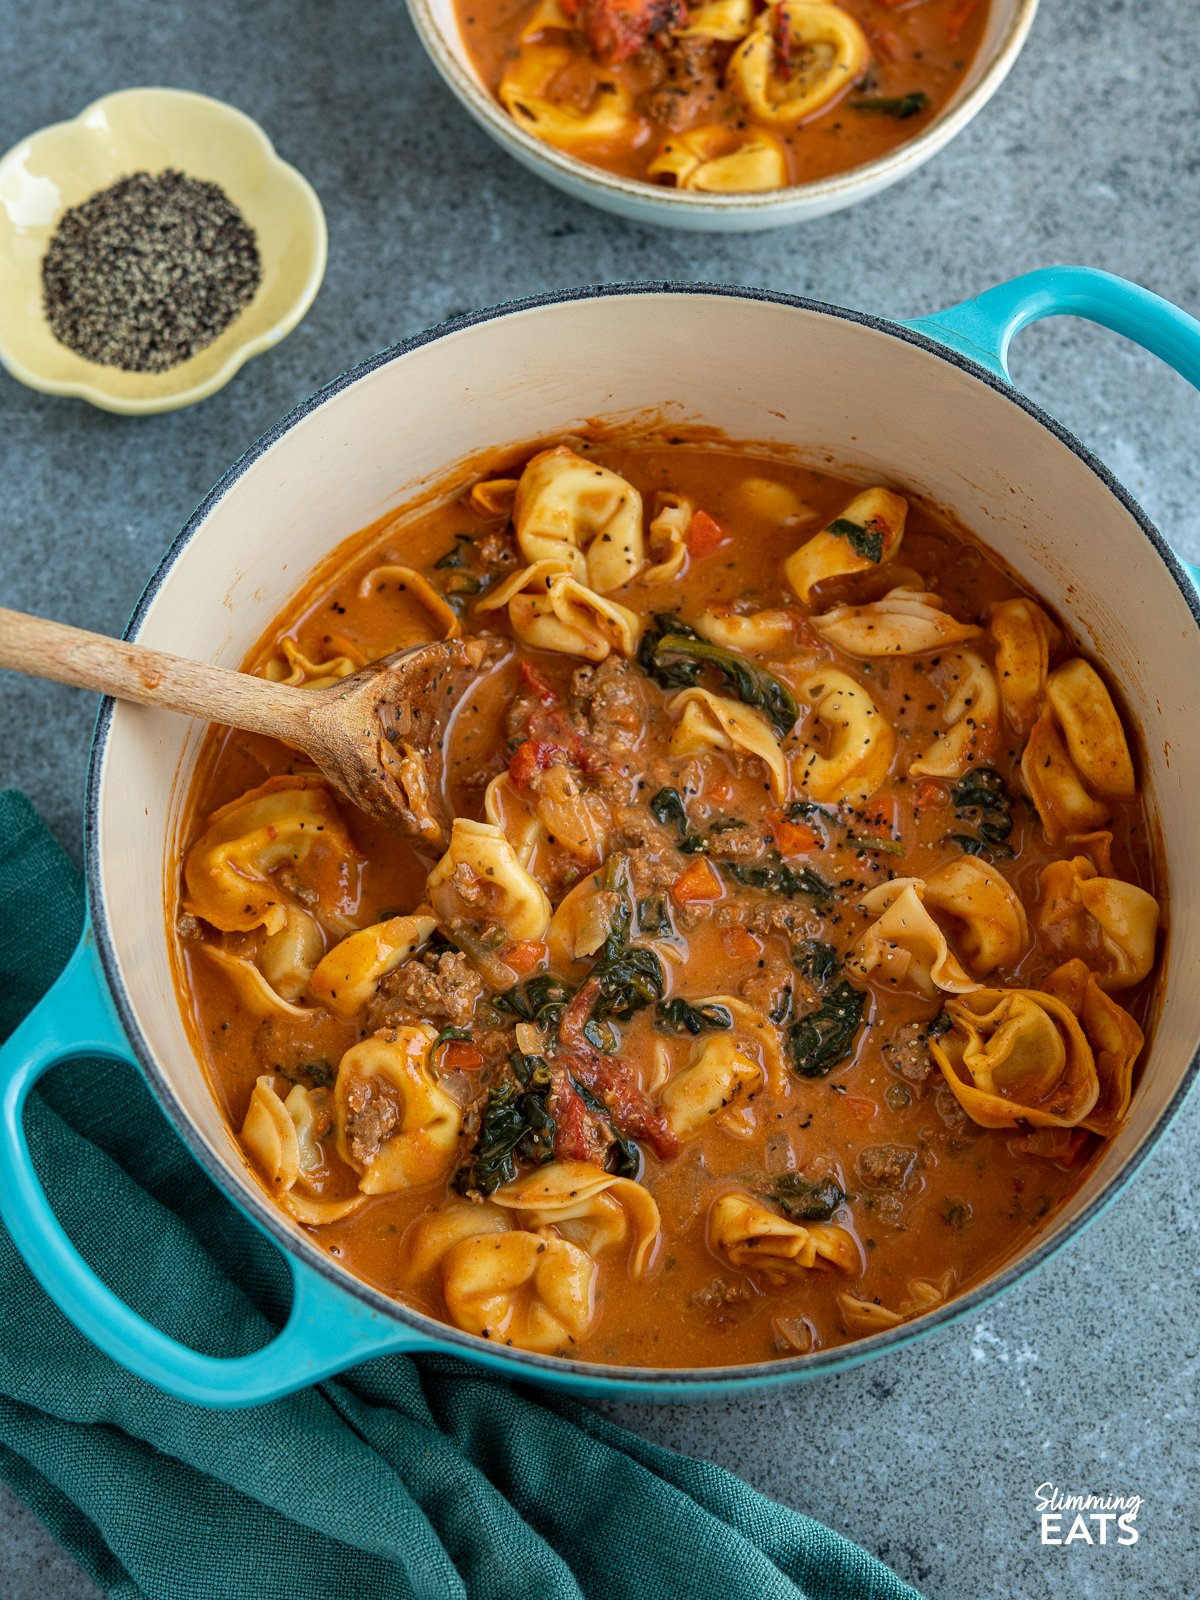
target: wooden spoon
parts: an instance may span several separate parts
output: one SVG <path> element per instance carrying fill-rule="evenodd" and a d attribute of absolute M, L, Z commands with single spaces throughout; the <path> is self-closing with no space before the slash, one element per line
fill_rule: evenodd
<path fill-rule="evenodd" d="M 477 673 L 504 651 L 500 639 L 452 639 L 401 650 L 322 690 L 303 689 L 204 664 L 0 607 L 0 667 L 274 737 L 303 751 L 339 791 L 363 811 L 385 820 L 428 849 L 445 849 L 450 824 L 443 792 L 443 746 L 451 717 Z"/>

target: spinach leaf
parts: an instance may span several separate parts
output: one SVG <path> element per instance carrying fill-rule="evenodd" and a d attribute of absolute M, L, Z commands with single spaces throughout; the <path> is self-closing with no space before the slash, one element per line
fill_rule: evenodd
<path fill-rule="evenodd" d="M 788 1172 L 774 1177 L 765 1175 L 756 1184 L 760 1192 L 777 1203 L 786 1216 L 795 1221 L 829 1221 L 847 1198 L 845 1191 L 830 1177 L 810 1181 L 797 1172 Z"/>
<path fill-rule="evenodd" d="M 591 1020 L 599 1022 L 612 1018 L 627 1020 L 638 1011 L 662 998 L 665 988 L 665 976 L 661 961 L 655 952 L 641 947 L 633 947 L 611 954 L 603 954 L 592 970 L 590 977 L 599 983 L 599 992 L 591 1012 Z"/>
<path fill-rule="evenodd" d="M 974 835 L 959 833 L 950 833 L 943 836 L 942 842 L 954 844 L 966 854 L 977 856 L 989 855 L 1005 859 L 1013 859 L 1014 853 L 1009 845 L 991 841 Z"/>
<path fill-rule="evenodd" d="M 657 648 L 665 637 L 699 640 L 699 635 L 674 613 L 652 613 L 651 624 L 644 631 L 637 654 L 637 660 L 643 671 L 665 688 L 693 686 L 698 680 L 701 672 L 700 662 L 685 659 L 672 662 L 658 662 Z"/>
<path fill-rule="evenodd" d="M 990 851 L 998 855 L 1013 855 L 1006 842 L 1013 828 L 1012 809 L 1013 801 L 1000 774 L 991 766 L 977 766 L 968 771 L 953 787 L 951 798 L 957 816 L 976 830 L 975 834 L 954 833 L 946 835 L 946 842 L 952 842 L 968 853 L 975 855 Z"/>
<path fill-rule="evenodd" d="M 719 869 L 735 882 L 743 886 L 761 890 L 765 893 L 787 897 L 803 896 L 822 906 L 832 905 L 836 897 L 834 888 L 815 870 L 806 866 L 796 869 L 777 855 L 771 855 L 762 863 L 751 864 L 740 862 L 715 862 Z"/>
<path fill-rule="evenodd" d="M 846 842 L 857 849 L 901 857 L 905 856 L 905 847 L 902 841 L 889 835 L 847 833 Z"/>
<path fill-rule="evenodd" d="M 598 1021 L 590 1017 L 583 1027 L 584 1038 L 602 1054 L 610 1055 L 615 1053 L 619 1046 L 620 1041 L 619 1036 L 612 1024 L 606 1021 Z"/>
<path fill-rule="evenodd" d="M 666 827 L 674 823 L 682 835 L 687 831 L 689 824 L 685 804 L 678 790 L 672 787 L 665 787 L 658 790 L 648 802 L 648 807 L 655 820 Z"/>
<path fill-rule="evenodd" d="M 918 114 L 929 105 L 929 98 L 924 91 L 913 91 L 901 96 L 865 96 L 853 99 L 849 103 L 853 109 L 891 116 L 899 120 L 906 120 Z"/>
<path fill-rule="evenodd" d="M 450 1041 L 470 1041 L 472 1036 L 469 1030 L 451 1025 L 443 1028 L 436 1037 L 431 1048 L 436 1048 L 443 1043 Z"/>
<path fill-rule="evenodd" d="M 495 996 L 492 1003 L 496 1010 L 514 1015 L 522 1020 L 536 1023 L 543 1028 L 549 1030 L 555 1029 L 574 991 L 559 979 L 547 974 L 542 974 L 526 980 Z"/>
<path fill-rule="evenodd" d="M 840 974 L 841 960 L 835 946 L 823 941 L 811 939 L 799 943 L 793 950 L 793 962 L 801 976 L 820 993 L 826 993 Z"/>
<path fill-rule="evenodd" d="M 666 1001 L 660 1001 L 656 1007 L 655 1025 L 662 1030 L 697 1035 L 710 1030 L 729 1030 L 733 1024 L 733 1016 L 727 1008 L 718 1004 L 694 1006 L 681 997 L 674 997 Z"/>
<path fill-rule="evenodd" d="M 556 1126 L 547 1104 L 553 1081 L 553 1072 L 543 1057 L 515 1052 L 509 1058 L 510 1071 L 490 1087 L 472 1154 L 453 1176 L 453 1187 L 460 1193 L 492 1194 L 496 1188 L 516 1177 L 518 1159 L 537 1166 L 552 1160 Z"/>
<path fill-rule="evenodd" d="M 883 558 L 883 534 L 881 530 L 869 528 L 844 517 L 839 517 L 829 524 L 825 530 L 838 536 L 845 537 L 856 555 L 878 565 Z"/>
<path fill-rule="evenodd" d="M 867 996 L 843 980 L 826 995 L 817 1009 L 790 1027 L 787 1036 L 793 1069 L 798 1075 L 809 1078 L 824 1078 L 850 1054 L 864 1014 Z"/>
<path fill-rule="evenodd" d="M 433 564 L 435 569 L 446 570 L 460 569 L 467 565 L 467 549 L 473 542 L 473 535 L 466 533 L 457 533 L 455 537 L 455 545 Z"/>
<path fill-rule="evenodd" d="M 954 1025 L 953 1020 L 947 1011 L 943 1009 L 928 1023 L 924 1030 L 924 1038 L 927 1040 L 939 1037 L 951 1030 Z"/>
<path fill-rule="evenodd" d="M 665 901 L 662 896 L 651 896 L 639 900 L 637 907 L 637 916 L 640 933 L 650 937 L 672 937 L 673 931 Z"/>
<path fill-rule="evenodd" d="M 705 665 L 714 669 L 744 704 L 763 712 L 780 738 L 791 730 L 799 715 L 799 708 L 789 688 L 772 674 L 733 651 L 700 638 L 696 630 L 671 613 L 653 613 L 651 626 L 644 631 L 636 659 L 644 671 L 665 687 L 685 687 L 697 684 Z"/>
<path fill-rule="evenodd" d="M 708 665 L 715 669 L 743 703 L 764 713 L 779 738 L 791 731 L 799 716 L 799 707 L 790 689 L 778 678 L 734 651 L 698 638 L 694 634 L 672 633 L 661 636 L 654 645 L 653 656 L 656 672 L 660 667 L 668 671 L 678 664 Z"/>

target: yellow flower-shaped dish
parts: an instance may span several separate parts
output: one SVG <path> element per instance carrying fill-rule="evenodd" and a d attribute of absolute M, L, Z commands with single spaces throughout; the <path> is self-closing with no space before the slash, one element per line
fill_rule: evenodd
<path fill-rule="evenodd" d="M 265 133 L 245 114 L 200 94 L 159 88 L 120 91 L 95 102 L 70 121 L 52 125 L 22 141 L 0 160 L 0 361 L 14 377 L 37 390 L 81 398 L 111 412 L 145 414 L 179 408 L 209 396 L 231 379 L 246 360 L 279 342 L 300 321 L 316 295 L 326 267 L 327 232 L 320 201 L 305 177 L 278 157 Z M 263 277 L 252 300 L 211 344 L 166 372 L 132 372 L 88 361 L 55 339 L 43 311 L 41 264 L 62 213 L 138 170 L 157 173 L 168 167 L 220 186 L 255 232 Z"/>

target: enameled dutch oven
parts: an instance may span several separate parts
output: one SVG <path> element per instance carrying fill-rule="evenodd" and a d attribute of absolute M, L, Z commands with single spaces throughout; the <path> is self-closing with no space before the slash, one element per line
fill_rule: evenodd
<path fill-rule="evenodd" d="M 1053 1254 L 1125 1186 L 1177 1110 L 1196 1071 L 1200 986 L 1189 973 L 1200 928 L 1200 842 L 1193 809 L 1200 766 L 1200 612 L 1190 578 L 1129 496 L 1083 446 L 1012 388 L 1004 359 L 1012 334 L 1037 317 L 1072 313 L 1111 327 L 1151 349 L 1200 388 L 1200 323 L 1140 288 L 1083 268 L 1038 271 L 908 326 L 783 295 L 745 289 L 651 284 L 566 292 L 465 317 L 376 356 L 321 391 L 260 440 L 210 493 L 162 561 L 135 612 L 127 637 L 234 668 L 312 568 L 349 534 L 479 451 L 567 431 L 589 419 L 659 411 L 749 440 L 770 440 L 824 454 L 868 479 L 895 476 L 972 527 L 1069 620 L 1109 666 L 1141 726 L 1143 769 L 1162 842 L 1170 894 L 1166 971 L 1149 1053 L 1129 1117 L 1078 1191 L 1030 1247 L 978 1287 L 926 1317 L 846 1347 L 764 1365 L 683 1370 L 606 1367 L 493 1347 L 399 1305 L 350 1276 L 266 1198 L 237 1152 L 188 1042 L 172 980 L 164 880 L 177 855 L 182 810 L 204 729 L 170 714 L 104 702 L 92 752 L 85 823 L 90 925 L 62 978 L 0 1053 L 0 1212 L 29 1266 L 64 1313 L 112 1358 L 166 1392 L 224 1408 L 263 1402 L 378 1354 L 423 1351 L 451 1353 L 505 1375 L 610 1398 L 709 1398 L 828 1373 L 893 1349 L 970 1313 Z M 223 1360 L 189 1350 L 143 1322 L 101 1282 L 71 1246 L 36 1178 L 22 1129 L 23 1101 L 42 1072 L 69 1055 L 102 1055 L 136 1062 L 183 1139 L 214 1181 L 286 1252 L 296 1286 L 291 1317 L 277 1339 L 256 1354 Z"/>

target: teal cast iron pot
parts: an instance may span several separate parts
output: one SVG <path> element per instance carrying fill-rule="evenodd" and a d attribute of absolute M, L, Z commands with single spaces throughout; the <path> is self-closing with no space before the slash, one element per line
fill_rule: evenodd
<path fill-rule="evenodd" d="M 1135 285 L 1080 267 L 1036 271 L 939 315 L 906 325 L 760 290 L 661 284 L 569 291 L 464 317 L 385 352 L 347 373 L 280 421 L 216 485 L 164 557 L 130 621 L 127 638 L 234 668 L 311 571 L 344 538 L 478 452 L 568 431 L 588 420 L 658 412 L 746 439 L 778 442 L 869 480 L 894 478 L 970 526 L 1048 600 L 1108 665 L 1139 725 L 1143 772 L 1166 866 L 1169 935 L 1154 1027 L 1130 1115 L 1077 1192 L 1030 1246 L 977 1287 L 927 1316 L 848 1346 L 762 1365 L 693 1369 L 618 1368 L 497 1348 L 399 1305 L 350 1275 L 272 1203 L 254 1180 L 217 1108 L 185 1032 L 171 971 L 172 920 L 163 887 L 177 860 L 182 813 L 204 729 L 169 713 L 104 702 L 92 751 L 86 810 L 86 868 L 91 923 L 61 979 L 0 1053 L 0 1212 L 28 1265 L 63 1312 L 111 1358 L 171 1394 L 213 1407 L 253 1406 L 370 1358 L 393 1352 L 443 1351 L 510 1377 L 609 1398 L 712 1398 L 822 1375 L 888 1352 L 972 1312 L 1061 1248 L 1129 1182 L 1179 1106 L 1196 1071 L 1200 986 L 1184 970 L 1200 934 L 1200 841 L 1193 810 L 1200 765 L 1200 613 L 1190 577 L 1131 499 L 1086 449 L 1012 387 L 1005 359 L 1011 336 L 1032 320 L 1057 313 L 1083 316 L 1135 339 L 1200 387 L 1200 323 Z M 265 1349 L 232 1360 L 196 1353 L 148 1325 L 106 1287 L 72 1247 L 34 1173 L 22 1128 L 23 1101 L 40 1074 L 72 1054 L 114 1057 L 134 1062 L 195 1157 L 235 1204 L 285 1252 L 295 1283 L 289 1322 Z"/>

